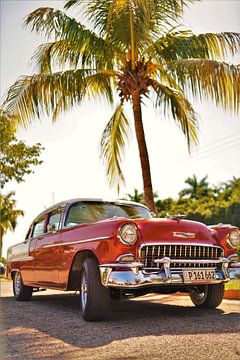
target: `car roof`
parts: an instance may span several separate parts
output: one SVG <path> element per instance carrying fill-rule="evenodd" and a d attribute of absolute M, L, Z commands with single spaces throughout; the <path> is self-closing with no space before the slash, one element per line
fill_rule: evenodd
<path fill-rule="evenodd" d="M 109 203 L 119 205 L 131 205 L 140 206 L 145 208 L 148 209 L 145 205 L 136 202 L 124 200 L 113 200 L 98 198 L 73 198 L 75 199 L 71 199 L 57 203 L 48 208 L 47 208 L 38 215 L 35 219 L 36 220 L 40 217 L 44 215 L 49 212 L 56 210 L 56 209 L 65 207 L 65 206 L 73 204 L 79 202 L 96 202 Z"/>

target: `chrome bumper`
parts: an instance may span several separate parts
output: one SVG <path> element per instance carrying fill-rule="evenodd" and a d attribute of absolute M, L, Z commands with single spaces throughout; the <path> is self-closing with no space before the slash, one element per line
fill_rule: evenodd
<path fill-rule="evenodd" d="M 232 265 L 229 269 L 229 276 L 230 280 L 238 280 L 240 283 L 240 262 L 235 265 L 237 266 Z"/>
<path fill-rule="evenodd" d="M 155 262 L 161 264 L 161 269 L 155 269 L 151 272 L 144 269 L 144 265 L 138 262 L 132 263 L 115 263 L 99 265 L 102 284 L 107 287 L 126 288 L 136 288 L 148 286 L 163 285 L 190 285 L 199 284 L 199 282 L 193 283 L 185 283 L 182 270 L 177 268 L 171 269 L 169 264 L 179 262 L 175 259 L 163 258 L 155 260 Z M 201 282 L 201 284 L 210 284 L 227 282 L 230 278 L 233 269 L 228 269 L 229 260 L 225 258 L 221 258 L 217 260 L 211 260 L 211 264 L 215 263 L 216 265 L 221 264 L 221 269 L 215 268 L 216 274 L 216 279 L 212 280 L 208 280 L 205 282 Z M 205 264 L 209 263 L 209 260 L 181 260 L 182 263 L 201 263 Z M 212 267 L 199 268 L 195 267 L 194 270 L 213 269 Z M 114 270 L 117 268 L 123 268 L 123 270 Z M 192 269 L 191 265 L 188 270 Z M 183 269 L 187 271 L 187 268 Z"/>

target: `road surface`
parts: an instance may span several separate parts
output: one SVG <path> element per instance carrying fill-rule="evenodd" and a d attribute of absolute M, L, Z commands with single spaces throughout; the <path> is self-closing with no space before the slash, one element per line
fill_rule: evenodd
<path fill-rule="evenodd" d="M 65 293 L 54 291 L 47 291 L 34 294 L 31 302 L 16 302 L 12 296 L 11 283 L 1 279 L 0 288 L 1 299 L 0 318 L 1 327 L 0 338 L 0 360 L 90 360 L 94 359 L 119 360 L 155 359 L 180 360 L 204 360 L 208 359 L 221 360 L 240 360 L 240 302 L 235 300 L 225 300 L 217 310 L 201 310 L 194 307 L 187 296 L 149 295 L 136 299 L 113 303 L 107 321 L 98 323 L 87 323 L 82 320 L 79 314 L 78 296 L 73 293 Z"/>

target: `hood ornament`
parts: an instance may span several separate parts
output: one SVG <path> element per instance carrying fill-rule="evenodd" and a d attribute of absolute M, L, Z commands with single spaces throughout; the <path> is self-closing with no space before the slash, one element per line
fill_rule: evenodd
<path fill-rule="evenodd" d="M 180 221 L 181 219 L 185 218 L 185 215 L 184 214 L 170 215 L 168 214 L 167 213 L 166 218 L 172 220 L 176 220 Z"/>
<path fill-rule="evenodd" d="M 172 232 L 173 236 L 175 237 L 184 238 L 191 239 L 195 238 L 195 235 L 197 234 L 193 233 L 179 232 Z"/>

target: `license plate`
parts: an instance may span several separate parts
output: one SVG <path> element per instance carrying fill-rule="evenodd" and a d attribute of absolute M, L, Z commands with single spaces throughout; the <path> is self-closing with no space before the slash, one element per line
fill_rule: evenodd
<path fill-rule="evenodd" d="M 211 281 L 216 279 L 216 275 L 215 270 L 186 270 L 188 271 L 183 271 L 183 275 L 184 281 L 185 283 L 198 282 L 202 282 Z"/>

